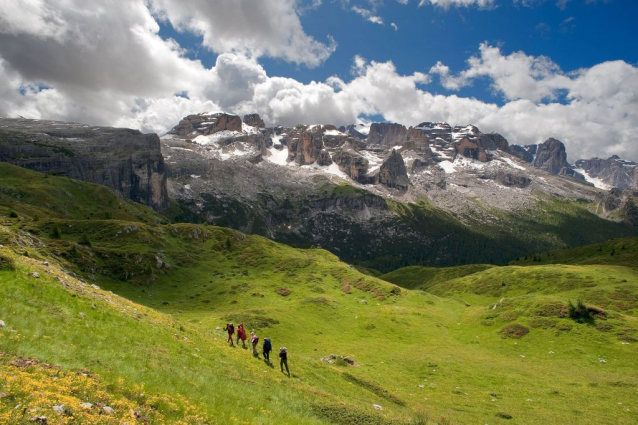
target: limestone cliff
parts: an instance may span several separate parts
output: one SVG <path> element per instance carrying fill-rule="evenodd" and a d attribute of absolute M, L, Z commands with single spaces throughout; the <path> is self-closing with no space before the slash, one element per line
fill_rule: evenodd
<path fill-rule="evenodd" d="M 160 147 L 160 140 L 156 134 L 143 134 L 136 130 L 101 127 L 51 121 L 1 118 L 0 123 L 0 161 L 9 163 L 41 172 L 62 176 L 104 185 L 113 189 L 124 197 L 149 206 L 158 211 L 168 207 L 167 177 L 165 166 Z"/>

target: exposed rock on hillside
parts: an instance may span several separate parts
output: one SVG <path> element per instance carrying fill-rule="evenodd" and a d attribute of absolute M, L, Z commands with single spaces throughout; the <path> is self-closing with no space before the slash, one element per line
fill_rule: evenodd
<path fill-rule="evenodd" d="M 477 160 L 481 162 L 487 162 L 487 155 L 485 151 L 476 141 L 472 141 L 468 138 L 464 138 L 459 141 L 454 143 L 453 145 L 456 153 L 465 157 Z"/>
<path fill-rule="evenodd" d="M 370 130 L 367 139 L 367 144 L 378 144 L 386 146 L 391 146 L 402 145 L 407 141 L 408 135 L 408 131 L 405 126 L 400 124 L 388 123 L 374 123 L 370 126 Z"/>
<path fill-rule="evenodd" d="M 369 161 L 351 148 L 347 147 L 335 153 L 332 158 L 349 177 L 355 181 L 364 183 L 368 181 L 367 174 Z"/>
<path fill-rule="evenodd" d="M 136 130 L 101 127 L 51 121 L 0 118 L 0 161 L 7 162 L 36 171 L 73 178 L 104 185 L 113 189 L 124 197 L 160 210 L 168 206 L 167 177 L 158 136 L 154 134 L 143 134 Z"/>
<path fill-rule="evenodd" d="M 239 116 L 227 114 L 222 112 L 209 113 L 189 115 L 180 121 L 178 125 L 173 128 L 169 133 L 179 136 L 192 138 L 193 136 L 213 134 L 225 130 L 238 132 L 242 132 L 242 122 Z"/>
<path fill-rule="evenodd" d="M 538 150 L 533 163 L 534 167 L 555 175 L 561 174 L 565 174 L 565 171 L 569 165 L 567 162 L 567 156 L 564 144 L 558 140 L 551 138 L 538 146 Z"/>
<path fill-rule="evenodd" d="M 249 114 L 244 116 L 243 121 L 246 124 L 255 127 L 260 128 L 264 128 L 266 127 L 264 122 L 259 115 L 260 114 Z"/>
<path fill-rule="evenodd" d="M 594 158 L 587 160 L 579 160 L 575 162 L 576 171 L 584 175 L 586 180 L 591 182 L 599 187 L 604 188 L 614 187 L 620 189 L 631 188 L 638 189 L 638 164 L 634 162 L 621 159 L 615 155 L 607 159 Z"/>
<path fill-rule="evenodd" d="M 388 187 L 398 189 L 404 191 L 408 189 L 410 181 L 408 177 L 405 164 L 401 154 L 393 150 L 390 156 L 381 166 L 376 179 L 378 183 L 383 184 Z"/>

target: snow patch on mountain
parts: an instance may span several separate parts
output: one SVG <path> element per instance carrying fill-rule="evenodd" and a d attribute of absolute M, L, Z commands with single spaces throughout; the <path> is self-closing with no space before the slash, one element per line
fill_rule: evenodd
<path fill-rule="evenodd" d="M 244 134 L 236 131 L 228 130 L 224 130 L 208 135 L 200 135 L 194 138 L 192 141 L 200 145 L 208 145 L 215 144 L 220 141 L 223 140 L 235 138 L 243 136 Z"/>
<path fill-rule="evenodd" d="M 526 168 L 519 165 L 515 163 L 512 159 L 504 157 L 501 157 L 500 160 L 506 163 L 510 166 L 516 169 L 521 170 L 526 170 Z"/>
<path fill-rule="evenodd" d="M 288 148 L 284 147 L 281 149 L 277 149 L 274 144 L 273 147 L 268 148 L 269 154 L 266 159 L 270 162 L 279 165 L 284 166 L 288 165 L 287 159 L 288 157 Z"/>
<path fill-rule="evenodd" d="M 574 171 L 578 172 L 584 176 L 586 181 L 592 184 L 597 188 L 605 190 L 610 190 L 612 187 L 608 184 L 603 181 L 599 178 L 596 178 L 589 175 L 584 169 L 580 168 L 575 168 Z"/>

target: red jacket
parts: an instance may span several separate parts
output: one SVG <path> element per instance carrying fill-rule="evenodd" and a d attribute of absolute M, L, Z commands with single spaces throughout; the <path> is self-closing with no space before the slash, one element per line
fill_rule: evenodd
<path fill-rule="evenodd" d="M 237 334 L 239 338 L 243 341 L 244 341 L 247 339 L 246 334 L 246 332 L 243 326 L 239 326 L 237 329 Z"/>

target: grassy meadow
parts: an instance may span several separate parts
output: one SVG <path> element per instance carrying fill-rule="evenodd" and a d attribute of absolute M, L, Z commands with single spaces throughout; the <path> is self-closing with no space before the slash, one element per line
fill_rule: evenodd
<path fill-rule="evenodd" d="M 638 341 L 638 245 L 633 238 L 565 251 L 552 251 L 505 266 L 474 265 L 441 269 L 408 267 L 375 278 L 375 270 L 357 270 L 323 249 L 299 250 L 258 237 L 207 225 L 171 224 L 147 209 L 120 199 L 96 186 L 25 171 L 23 176 L 6 171 L 12 180 L 0 183 L 0 321 L 0 423 L 25 423 L 46 416 L 48 423 L 391 424 L 630 424 L 638 422 L 638 366 L 635 360 Z M 253 356 L 250 349 L 228 345 L 223 327 L 230 320 L 273 340 L 272 364 Z M 291 378 L 280 372 L 277 355 L 279 346 L 288 347 Z M 93 202 L 95 192 L 103 197 Z"/>

